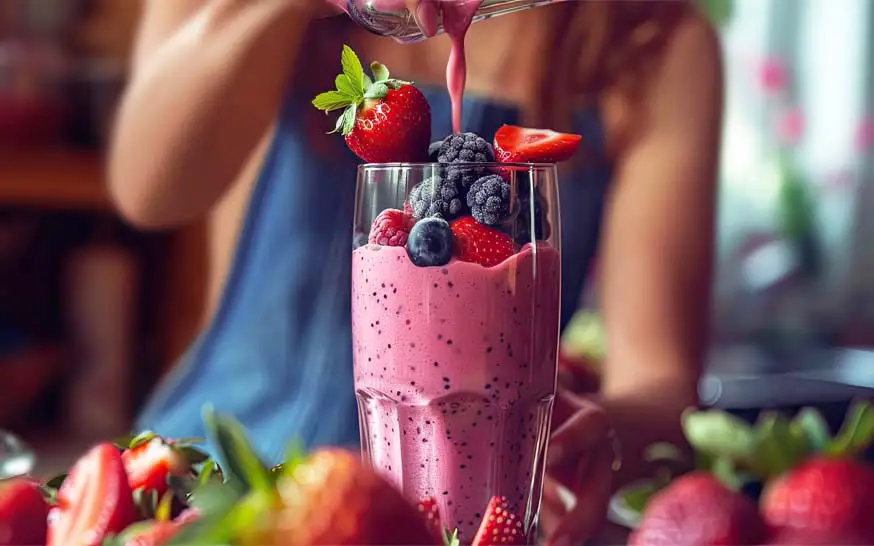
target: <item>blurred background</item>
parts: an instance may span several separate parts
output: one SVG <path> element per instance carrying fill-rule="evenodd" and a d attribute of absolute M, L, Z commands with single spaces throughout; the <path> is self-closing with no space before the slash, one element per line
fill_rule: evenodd
<path fill-rule="evenodd" d="M 139 9 L 137 0 L 0 0 L 0 427 L 14 431 L 48 452 L 66 445 L 74 452 L 89 439 L 125 432 L 142 399 L 195 335 L 203 312 L 204 244 L 201 225 L 166 234 L 140 234 L 126 228 L 113 212 L 104 190 L 102 155 L 112 114 L 126 77 L 126 61 Z M 867 0 L 766 0 L 701 0 L 722 32 L 727 63 L 727 107 L 721 174 L 718 281 L 715 287 L 713 350 L 701 391 L 705 402 L 744 412 L 767 406 L 836 405 L 874 387 L 874 260 L 874 207 L 874 71 L 869 54 L 874 44 L 874 2 Z M 595 370 L 604 349 L 593 295 L 587 294 L 582 311 L 563 343 L 567 360 L 587 361 Z"/>

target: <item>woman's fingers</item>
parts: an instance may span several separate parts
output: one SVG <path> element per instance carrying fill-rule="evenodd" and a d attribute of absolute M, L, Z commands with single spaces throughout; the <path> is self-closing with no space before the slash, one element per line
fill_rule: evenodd
<path fill-rule="evenodd" d="M 567 488 L 573 490 L 581 462 L 601 445 L 605 445 L 613 449 L 609 434 L 610 426 L 607 416 L 603 409 L 591 402 L 581 399 L 574 401 L 577 411 L 555 430 L 551 437 L 547 457 L 547 469 L 551 477 L 557 480 Z"/>
<path fill-rule="evenodd" d="M 567 508 L 560 492 L 558 482 L 548 477 L 544 480 L 544 484 L 539 523 L 540 530 L 543 536 L 550 537 L 555 532 L 568 512 Z"/>
<path fill-rule="evenodd" d="M 608 441 L 595 449 L 590 460 L 581 465 L 572 491 L 576 498 L 576 503 L 549 536 L 548 542 L 549 546 L 561 546 L 579 543 L 595 536 L 600 530 L 604 522 L 612 490 L 612 467 L 614 455 L 612 446 Z"/>

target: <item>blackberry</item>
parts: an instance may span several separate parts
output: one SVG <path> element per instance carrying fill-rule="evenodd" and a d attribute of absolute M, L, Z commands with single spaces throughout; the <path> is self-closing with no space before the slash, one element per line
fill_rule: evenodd
<path fill-rule="evenodd" d="M 434 162 L 434 163 L 439 162 L 439 153 L 441 148 L 443 144 L 446 139 L 442 139 L 434 142 L 429 145 L 428 151 L 429 161 Z"/>
<path fill-rule="evenodd" d="M 510 213 L 511 190 L 510 185 L 499 175 L 491 174 L 478 179 L 470 186 L 467 196 L 467 203 L 475 220 L 485 225 L 495 225 L 501 223 Z"/>
<path fill-rule="evenodd" d="M 517 244 L 523 245 L 532 243 L 536 240 L 543 240 L 548 239 L 551 235 L 551 228 L 547 220 L 544 215 L 546 211 L 538 192 L 535 189 L 535 198 L 533 207 L 534 231 L 535 235 L 533 241 L 530 233 L 531 221 L 531 197 L 526 193 L 521 192 L 517 199 L 517 207 L 518 213 L 515 217 L 512 231 L 514 235 L 514 239 Z"/>
<path fill-rule="evenodd" d="M 494 161 L 494 151 L 491 144 L 475 133 L 469 132 L 451 135 L 443 140 L 437 156 L 438 161 L 443 164 L 464 163 L 482 163 Z M 448 179 L 456 184 L 461 190 L 465 191 L 479 178 L 485 174 L 485 170 L 476 168 L 447 168 L 446 173 Z"/>
<path fill-rule="evenodd" d="M 409 196 L 409 201 L 415 218 L 419 220 L 439 215 L 448 220 L 460 215 L 465 209 L 458 186 L 450 181 L 439 176 L 435 176 L 425 180 L 413 187 Z"/>

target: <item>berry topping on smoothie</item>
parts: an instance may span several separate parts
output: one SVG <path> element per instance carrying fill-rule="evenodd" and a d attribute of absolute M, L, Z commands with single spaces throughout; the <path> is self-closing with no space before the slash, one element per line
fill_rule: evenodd
<path fill-rule="evenodd" d="M 465 212 L 464 200 L 458 186 L 447 178 L 436 175 L 411 188 L 409 199 L 415 219 L 421 219 L 439 215 L 447 219 L 455 218 Z"/>
<path fill-rule="evenodd" d="M 438 162 L 443 164 L 466 163 L 485 163 L 494 161 L 494 152 L 491 144 L 477 134 L 468 132 L 449 136 L 443 140 L 437 156 Z M 473 168 L 448 168 L 446 172 L 449 180 L 465 191 L 480 177 L 486 173 L 485 169 Z"/>
<path fill-rule="evenodd" d="M 440 217 L 431 217 L 419 221 L 415 224 L 410 232 L 407 243 L 407 251 L 412 263 L 419 267 L 440 266 L 446 265 L 452 257 L 452 232 L 448 223 Z"/>
<path fill-rule="evenodd" d="M 505 233 L 477 222 L 474 218 L 468 216 L 459 219 L 451 223 L 451 230 L 454 237 L 454 254 L 456 258 L 462 261 L 480 264 L 485 267 L 492 267 L 499 264 L 514 254 L 514 246 L 511 237 Z"/>
<path fill-rule="evenodd" d="M 343 110 L 333 132 L 339 132 L 344 135 L 348 148 L 364 161 L 373 163 L 422 161 L 426 158 L 431 132 L 431 117 L 430 106 L 421 91 L 408 82 L 391 78 L 389 71 L 385 66 L 375 62 L 371 64 L 371 77 L 366 74 L 358 57 L 349 46 L 344 46 L 341 60 L 343 72 L 336 79 L 336 89 L 319 95 L 312 101 L 315 107 L 326 112 Z"/>
<path fill-rule="evenodd" d="M 403 211 L 392 209 L 386 209 L 376 217 L 372 225 L 368 240 L 368 243 L 383 246 L 406 246 L 409 233 L 414 223 L 414 219 Z"/>
<path fill-rule="evenodd" d="M 504 125 L 496 133 L 494 137 L 495 154 L 499 162 L 516 163 L 558 163 L 570 159 L 580 146 L 582 137 L 578 135 L 562 133 L 544 129 L 532 129 L 508 125 Z"/>
<path fill-rule="evenodd" d="M 490 225 L 496 225 L 502 222 L 508 215 L 510 211 L 511 193 L 511 188 L 501 175 L 488 175 L 479 179 L 471 185 L 467 195 L 467 204 L 474 219 L 483 224 Z"/>

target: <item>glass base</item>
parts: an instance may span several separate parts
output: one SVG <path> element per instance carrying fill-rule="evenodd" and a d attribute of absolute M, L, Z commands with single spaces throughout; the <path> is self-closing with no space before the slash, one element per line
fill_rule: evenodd
<path fill-rule="evenodd" d="M 388 393 L 358 390 L 357 394 L 361 425 L 362 447 L 365 460 L 415 502 L 433 498 L 438 507 L 443 525 L 449 530 L 458 530 L 461 541 L 470 543 L 479 528 L 490 500 L 496 497 L 505 497 L 511 511 L 521 519 L 526 536 L 534 538 L 539 506 L 545 452 L 554 396 L 526 400 L 521 399 L 508 406 L 496 404 L 483 393 L 458 392 L 423 403 L 402 402 Z"/>

